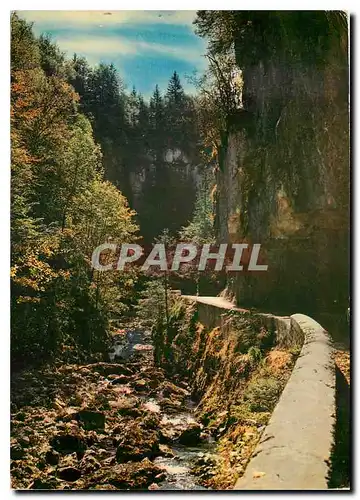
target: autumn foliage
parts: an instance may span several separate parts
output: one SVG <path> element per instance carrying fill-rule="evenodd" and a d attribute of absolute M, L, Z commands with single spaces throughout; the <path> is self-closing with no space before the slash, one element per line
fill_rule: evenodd
<path fill-rule="evenodd" d="M 91 253 L 96 246 L 110 238 L 129 241 L 137 231 L 133 212 L 129 209 L 126 199 L 115 186 L 104 180 L 100 147 L 96 144 L 89 120 L 79 112 L 79 97 L 66 78 L 67 65 L 54 47 L 35 38 L 29 25 L 14 13 L 12 17 L 11 100 L 11 291 L 12 354 L 14 362 L 41 361 L 56 358 L 66 352 L 77 359 L 103 349 L 106 344 L 110 315 L 116 315 L 124 308 L 135 277 L 128 274 L 124 277 L 112 272 L 103 276 L 91 268 Z M 54 55 L 58 54 L 58 64 L 54 64 Z"/>

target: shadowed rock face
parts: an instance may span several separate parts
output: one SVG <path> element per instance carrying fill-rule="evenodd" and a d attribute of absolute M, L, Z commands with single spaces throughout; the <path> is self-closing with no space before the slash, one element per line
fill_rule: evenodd
<path fill-rule="evenodd" d="M 291 24 L 284 14 L 283 25 L 287 36 L 271 49 L 262 47 L 261 42 L 254 39 L 254 56 L 250 61 L 244 54 L 243 40 L 236 41 L 236 57 L 244 78 L 243 101 L 245 111 L 252 116 L 252 120 L 243 120 L 243 113 L 231 119 L 220 157 L 220 167 L 217 173 L 217 229 L 220 242 L 249 240 L 261 244 L 270 270 L 262 275 L 233 276 L 229 282 L 229 288 L 235 295 L 239 303 L 292 312 L 296 309 L 305 312 L 335 308 L 345 312 L 348 305 L 349 227 L 349 134 L 347 33 L 345 28 L 336 33 L 331 28 L 322 32 L 323 24 L 314 22 L 306 31 L 312 38 L 301 43 L 304 30 L 294 30 L 294 24 L 303 22 L 301 15 Z M 311 42 L 313 57 L 300 48 Z M 266 25 L 271 27 L 275 20 L 270 16 Z M 316 46 L 321 35 L 323 43 Z M 264 39 L 269 35 L 265 30 Z"/>

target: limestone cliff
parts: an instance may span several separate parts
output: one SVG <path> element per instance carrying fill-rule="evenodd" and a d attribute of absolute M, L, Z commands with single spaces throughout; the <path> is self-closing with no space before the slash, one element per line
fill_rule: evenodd
<path fill-rule="evenodd" d="M 236 297 L 239 304 L 247 304 L 273 310 L 300 310 L 304 312 L 334 308 L 346 309 L 349 292 L 349 140 L 348 35 L 346 22 L 335 27 L 328 22 L 324 25 L 320 14 L 305 14 L 297 20 L 298 31 L 294 29 L 295 20 L 290 28 L 286 14 L 267 18 L 268 23 L 255 31 L 255 20 L 248 45 L 252 42 L 255 48 L 249 56 L 243 41 L 235 39 L 236 62 L 243 72 L 243 108 L 229 119 L 226 139 L 222 145 L 217 176 L 217 228 L 220 241 L 241 241 L 246 238 L 254 243 L 262 243 L 269 269 L 261 275 L 240 275 L 229 279 L 228 288 Z M 281 16 L 281 31 L 276 23 Z M 278 37 L 273 36 L 277 29 Z"/>

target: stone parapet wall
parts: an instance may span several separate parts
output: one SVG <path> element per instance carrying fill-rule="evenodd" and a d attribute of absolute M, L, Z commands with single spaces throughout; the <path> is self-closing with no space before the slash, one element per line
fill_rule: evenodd
<path fill-rule="evenodd" d="M 331 452 L 334 444 L 335 408 L 335 370 L 331 343 L 329 335 L 320 324 L 311 318 L 302 314 L 294 314 L 289 317 L 253 313 L 240 308 L 220 297 L 206 297 L 184 296 L 185 300 L 197 303 L 198 318 L 207 328 L 226 328 L 229 309 L 261 317 L 265 326 L 274 332 L 277 346 L 282 347 L 303 346 L 293 371 L 256 448 L 243 476 L 236 482 L 235 489 L 246 490 L 327 490 Z"/>

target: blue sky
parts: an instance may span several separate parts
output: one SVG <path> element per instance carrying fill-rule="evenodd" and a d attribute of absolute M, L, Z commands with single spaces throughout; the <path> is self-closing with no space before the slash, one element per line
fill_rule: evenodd
<path fill-rule="evenodd" d="M 134 85 L 146 97 L 150 96 L 157 83 L 163 92 L 174 70 L 179 73 L 184 88 L 189 92 L 195 92 L 194 87 L 185 79 L 185 75 L 191 75 L 196 71 L 200 74 L 206 67 L 206 60 L 204 56 L 206 49 L 206 42 L 195 34 L 192 24 L 197 11 L 17 11 L 20 16 L 34 23 L 33 29 L 37 35 L 44 32 L 51 34 L 61 49 L 71 56 L 75 52 L 86 57 L 92 66 L 101 62 L 114 63 L 118 70 L 120 76 L 129 89 Z"/>

